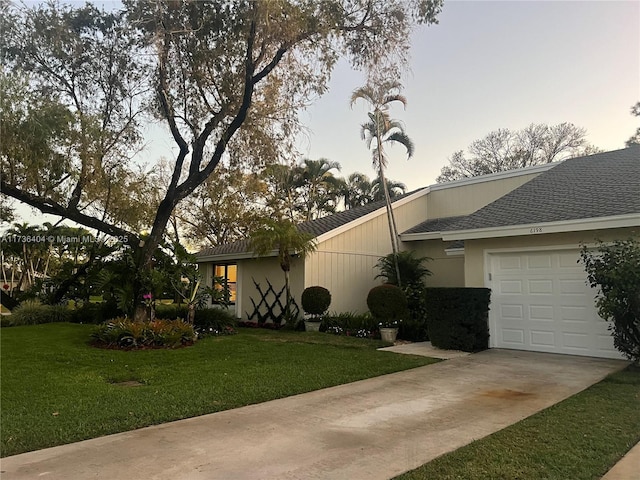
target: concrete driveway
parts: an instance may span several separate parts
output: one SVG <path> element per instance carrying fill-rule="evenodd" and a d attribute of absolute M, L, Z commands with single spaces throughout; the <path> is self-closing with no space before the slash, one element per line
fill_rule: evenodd
<path fill-rule="evenodd" d="M 387 479 L 427 462 L 436 457 L 501 429 L 584 389 L 628 364 L 622 361 L 503 350 L 490 350 L 481 353 L 407 371 L 228 411 L 5 458 L 1 462 L 1 480 L 34 479 L 59 480 L 216 479 L 229 480 L 252 479 Z"/>

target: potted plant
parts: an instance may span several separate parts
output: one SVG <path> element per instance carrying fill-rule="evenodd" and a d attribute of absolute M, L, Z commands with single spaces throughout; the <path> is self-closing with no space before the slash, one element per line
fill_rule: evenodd
<path fill-rule="evenodd" d="M 403 317 L 407 314 L 407 299 L 402 289 L 394 285 L 388 284 L 384 284 L 375 287 L 370 290 L 367 299 L 367 305 L 373 317 L 377 320 L 381 337 L 384 342 L 394 343 L 397 337 L 398 329 Z"/>
<path fill-rule="evenodd" d="M 318 331 L 324 315 L 327 311 L 331 302 L 331 295 L 328 289 L 320 286 L 312 286 L 306 288 L 302 294 L 301 301 L 303 310 L 305 313 L 305 331 Z"/>

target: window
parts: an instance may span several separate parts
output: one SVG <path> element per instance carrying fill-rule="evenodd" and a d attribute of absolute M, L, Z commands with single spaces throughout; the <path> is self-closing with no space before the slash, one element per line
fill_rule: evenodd
<path fill-rule="evenodd" d="M 227 264 L 223 265 L 214 265 L 214 277 L 221 277 L 228 287 L 230 292 L 230 303 L 236 303 L 237 287 L 237 265 L 233 264 Z M 214 285 L 214 288 L 222 289 L 221 285 Z"/>

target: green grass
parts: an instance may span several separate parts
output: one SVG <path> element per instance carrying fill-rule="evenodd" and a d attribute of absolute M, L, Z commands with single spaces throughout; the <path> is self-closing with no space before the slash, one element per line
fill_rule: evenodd
<path fill-rule="evenodd" d="M 478 479 L 507 480 L 531 479 L 540 480 L 574 480 L 599 479 L 634 445 L 640 440 L 640 368 L 629 367 L 582 392 L 562 402 L 505 429 L 438 458 L 417 469 L 395 478 L 399 480 L 424 480 L 428 479 L 449 480 L 474 480 Z"/>
<path fill-rule="evenodd" d="M 59 323 L 1 329 L 0 425 L 1 457 L 222 410 L 283 397 L 433 363 L 434 359 L 375 351 L 381 342 L 322 334 L 242 329 L 238 335 L 202 339 L 192 347 L 174 350 L 117 351 L 93 348 L 87 344 L 93 326 Z M 132 382 L 138 386 L 123 386 L 119 382 Z"/>

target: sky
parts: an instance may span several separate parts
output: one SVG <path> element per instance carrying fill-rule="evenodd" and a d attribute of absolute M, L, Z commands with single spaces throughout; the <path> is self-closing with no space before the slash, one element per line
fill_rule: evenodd
<path fill-rule="evenodd" d="M 411 68 L 402 80 L 408 103 L 406 110 L 399 106 L 391 110 L 391 116 L 404 122 L 407 133 L 415 143 L 415 155 L 408 161 L 402 147 L 390 148 L 388 178 L 405 183 L 410 190 L 432 184 L 454 151 L 466 149 L 470 143 L 499 128 L 519 130 L 532 123 L 555 124 L 569 122 L 586 129 L 588 142 L 605 151 L 620 149 L 640 124 L 640 119 L 629 114 L 631 107 L 640 100 L 640 1 L 445 1 L 438 25 L 418 28 L 412 36 Z M 368 117 L 365 103 L 350 108 L 349 101 L 352 91 L 364 84 L 364 76 L 341 61 L 336 67 L 327 93 L 300 115 L 308 133 L 298 141 L 302 156 L 313 159 L 325 158 L 342 164 L 342 177 L 358 171 L 374 177 L 370 154 L 360 136 L 360 126 Z M 168 136 L 154 141 L 147 153 L 150 160 L 172 146 Z M 21 208 L 23 219 L 35 223 L 36 219 Z M 95 2 L 108 8 L 111 2 Z"/>
<path fill-rule="evenodd" d="M 402 81 L 408 104 L 405 111 L 400 105 L 392 110 L 392 116 L 404 122 L 407 133 L 415 143 L 415 154 L 409 161 L 402 146 L 395 147 L 390 156 L 388 177 L 406 184 L 410 190 L 432 184 L 454 151 L 466 149 L 470 143 L 499 128 L 519 130 L 533 123 L 556 124 L 568 121 L 587 130 L 587 141 L 605 151 L 624 148 L 624 144 L 640 124 L 640 119 L 629 114 L 631 107 L 640 100 L 640 1 L 445 1 L 439 24 L 421 28 L 413 34 L 411 70 Z M 350 94 L 364 82 L 363 76 L 342 62 L 333 75 L 329 91 L 301 116 L 310 131 L 300 144 L 303 155 L 313 159 L 324 157 L 342 164 L 342 176 L 358 171 L 374 176 L 369 154 L 360 138 L 360 126 L 366 119 L 366 105 L 349 107 Z"/>

